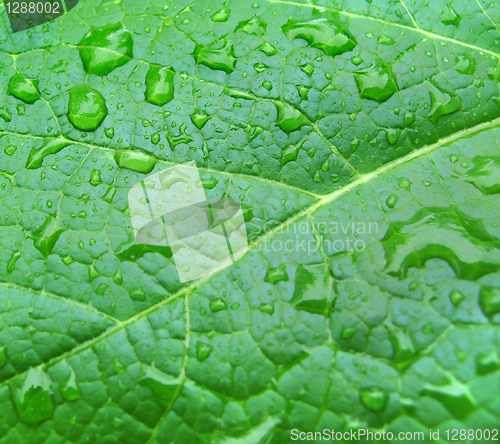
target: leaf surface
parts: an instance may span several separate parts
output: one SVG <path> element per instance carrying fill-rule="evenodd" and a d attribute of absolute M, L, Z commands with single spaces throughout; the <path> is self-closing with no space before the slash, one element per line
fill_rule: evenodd
<path fill-rule="evenodd" d="M 404 432 L 498 427 L 500 384 L 500 92 L 500 9 L 496 1 L 389 1 L 247 2 L 86 1 L 53 23 L 12 35 L 3 9 L 0 35 L 0 298 L 0 443 L 289 443 L 292 432 L 362 429 Z M 187 161 L 196 161 L 208 197 L 227 197 L 242 202 L 250 249 L 242 259 L 220 272 L 186 284 L 180 283 L 170 249 L 135 244 L 128 206 L 128 191 L 147 175 Z"/>

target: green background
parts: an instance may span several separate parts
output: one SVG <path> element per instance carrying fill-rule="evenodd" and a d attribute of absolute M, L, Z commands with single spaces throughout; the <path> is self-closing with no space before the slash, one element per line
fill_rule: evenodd
<path fill-rule="evenodd" d="M 315 1 L 308 2 L 142 0 L 114 2 L 82 0 L 75 10 L 44 26 L 13 34 L 2 6 L 0 45 L 0 443 L 127 443 L 290 443 L 291 431 L 370 429 L 408 432 L 453 429 L 491 429 L 500 425 L 500 5 L 493 0 Z M 181 285 L 169 248 L 135 245 L 128 209 L 127 191 L 148 174 L 193 159 L 199 167 L 207 196 L 241 200 L 251 249 L 240 261 L 214 275 Z M 327 249 L 337 239 L 363 248 Z M 371 223 L 377 230 L 360 229 Z"/>

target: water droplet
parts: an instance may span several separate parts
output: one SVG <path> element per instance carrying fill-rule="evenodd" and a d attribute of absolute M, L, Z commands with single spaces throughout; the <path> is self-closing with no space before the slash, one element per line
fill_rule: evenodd
<path fill-rule="evenodd" d="M 398 184 L 407 191 L 410 192 L 411 190 L 411 188 L 412 182 L 406 178 L 398 178 Z"/>
<path fill-rule="evenodd" d="M 454 163 L 456 163 L 458 160 L 459 159 L 457 155 L 455 154 L 451 154 L 450 157 L 450 161 Z"/>
<path fill-rule="evenodd" d="M 112 139 L 113 139 L 114 135 L 114 128 L 112 127 L 110 128 L 106 128 L 105 127 L 104 132 L 107 138 Z"/>
<path fill-rule="evenodd" d="M 199 362 L 203 362 L 204 361 L 208 358 L 212 351 L 212 349 L 211 345 L 200 341 L 196 341 L 196 357 Z"/>
<path fill-rule="evenodd" d="M 310 63 L 306 63 L 306 64 L 300 67 L 300 69 L 310 77 L 311 77 L 315 69 L 314 65 Z"/>
<path fill-rule="evenodd" d="M 357 332 L 357 328 L 353 327 L 344 327 L 342 328 L 341 337 L 344 339 L 349 339 L 353 337 Z"/>
<path fill-rule="evenodd" d="M 431 108 L 427 117 L 436 125 L 438 124 L 438 120 L 443 116 L 458 112 L 462 112 L 462 102 L 459 96 L 455 94 L 452 95 L 443 88 L 436 82 L 427 82 L 424 83 L 430 95 L 431 101 Z"/>
<path fill-rule="evenodd" d="M 481 376 L 497 371 L 500 367 L 500 359 L 497 351 L 494 349 L 487 353 L 478 354 L 475 361 L 476 367 L 476 373 Z"/>
<path fill-rule="evenodd" d="M 198 64 L 204 65 L 213 70 L 218 70 L 223 71 L 229 74 L 234 71 L 236 62 L 236 60 L 233 54 L 233 46 L 227 44 L 226 40 L 220 40 L 208 46 L 197 46 L 194 55 Z"/>
<path fill-rule="evenodd" d="M 323 179 L 320 173 L 320 171 L 316 171 L 316 173 L 315 173 L 313 178 L 314 182 L 318 183 L 323 182 Z"/>
<path fill-rule="evenodd" d="M 453 306 L 457 307 L 465 298 L 465 297 L 461 291 L 455 289 L 451 291 L 449 295 L 450 302 L 451 302 Z"/>
<path fill-rule="evenodd" d="M 31 426 L 36 426 L 46 420 L 51 418 L 53 413 L 53 406 L 49 390 L 51 381 L 47 374 L 43 372 L 41 368 L 34 368 L 29 371 L 25 378 L 25 381 L 21 388 L 15 391 L 14 401 L 20 418 L 23 422 Z"/>
<path fill-rule="evenodd" d="M 266 54 L 268 56 L 272 56 L 276 54 L 277 52 L 276 48 L 267 42 L 263 44 L 257 49 L 259 50 Z"/>
<path fill-rule="evenodd" d="M 18 99 L 23 101 L 29 104 L 33 104 L 40 99 L 40 94 L 38 90 L 38 81 L 28 79 L 27 77 L 20 74 L 16 74 L 10 79 L 7 92 Z"/>
<path fill-rule="evenodd" d="M 121 269 L 118 269 L 113 277 L 113 280 L 115 284 L 120 285 L 123 283 L 123 279 L 122 274 L 120 270 Z"/>
<path fill-rule="evenodd" d="M 349 60 L 356 66 L 358 66 L 364 62 L 364 60 L 359 56 L 354 56 L 356 57 L 353 57 Z"/>
<path fill-rule="evenodd" d="M 460 55 L 455 58 L 454 70 L 455 69 L 462 74 L 464 74 L 473 75 L 475 71 L 476 65 L 476 63 L 475 59 L 469 56 L 465 55 Z"/>
<path fill-rule="evenodd" d="M 263 63 L 259 62 L 254 64 L 254 69 L 259 73 L 260 73 L 269 68 L 268 66 Z"/>
<path fill-rule="evenodd" d="M 9 262 L 7 265 L 6 269 L 8 273 L 12 273 L 14 271 L 16 263 L 22 256 L 20 252 L 19 253 L 18 251 L 13 253 Z"/>
<path fill-rule="evenodd" d="M 380 36 L 379 36 L 377 40 L 379 44 L 386 45 L 391 45 L 395 43 L 395 40 L 388 36 L 382 35 Z"/>
<path fill-rule="evenodd" d="M 206 123 L 210 118 L 210 116 L 205 113 L 199 112 L 196 113 L 191 115 L 190 118 L 193 124 L 200 130 L 203 128 Z"/>
<path fill-rule="evenodd" d="M 143 290 L 139 289 L 136 289 L 130 293 L 130 297 L 133 299 L 140 301 L 146 301 L 146 295 Z"/>
<path fill-rule="evenodd" d="M 17 147 L 13 145 L 6 147 L 4 150 L 5 153 L 10 156 L 14 154 L 17 150 Z"/>
<path fill-rule="evenodd" d="M 125 150 L 121 150 L 116 152 L 114 158 L 118 165 L 122 168 L 126 168 L 146 174 L 150 173 L 156 165 L 156 159 L 149 155 L 138 151 Z"/>
<path fill-rule="evenodd" d="M 226 22 L 228 19 L 230 15 L 230 10 L 225 8 L 223 8 L 215 13 L 211 16 L 211 20 L 214 22 Z"/>
<path fill-rule="evenodd" d="M 6 122 L 8 123 L 9 122 L 12 120 L 12 116 L 7 107 L 6 106 L 4 107 L 0 107 L 0 118 L 1 118 Z"/>
<path fill-rule="evenodd" d="M 335 56 L 353 50 L 356 45 L 355 39 L 339 24 L 325 18 L 318 18 L 307 21 L 294 21 L 290 20 L 281 28 L 286 35 L 291 39 L 295 39 L 300 38 L 305 40 L 310 46 L 320 49 L 330 56 Z"/>
<path fill-rule="evenodd" d="M 387 142 L 391 145 L 395 145 L 397 142 L 402 131 L 401 129 L 391 128 L 389 128 L 385 130 Z"/>
<path fill-rule="evenodd" d="M 78 45 L 81 59 L 87 73 L 103 76 L 107 75 L 116 68 L 123 66 L 133 58 L 133 41 L 131 33 L 123 28 L 120 24 L 98 28 L 93 28 L 81 41 Z"/>
<path fill-rule="evenodd" d="M 215 313 L 223 310 L 226 310 L 227 306 L 227 304 L 220 298 L 216 298 L 218 299 L 211 299 L 209 303 L 210 310 Z"/>
<path fill-rule="evenodd" d="M 289 277 L 287 273 L 285 264 L 282 264 L 275 268 L 270 268 L 268 269 L 264 278 L 264 281 L 270 283 L 275 284 L 280 281 L 288 281 Z"/>
<path fill-rule="evenodd" d="M 36 169 L 41 167 L 43 163 L 44 158 L 49 155 L 57 153 L 70 144 L 70 142 L 64 139 L 58 139 L 46 138 L 41 147 L 36 148 L 34 147 L 30 152 L 26 165 L 26 169 Z"/>
<path fill-rule="evenodd" d="M 91 173 L 90 179 L 90 183 L 92 186 L 96 186 L 101 184 L 102 183 L 101 178 L 101 170 L 97 169 L 93 169 Z"/>
<path fill-rule="evenodd" d="M 384 391 L 379 390 L 375 389 L 369 390 L 360 390 L 360 399 L 363 405 L 370 410 L 375 412 L 379 412 L 384 409 L 387 404 L 389 398 L 388 394 Z"/>
<path fill-rule="evenodd" d="M 238 309 L 240 306 L 241 305 L 237 302 L 236 302 L 231 305 L 231 309 L 234 310 Z"/>
<path fill-rule="evenodd" d="M 96 290 L 96 294 L 99 295 L 103 295 L 108 287 L 108 285 L 104 283 L 100 283 L 97 289 Z"/>
<path fill-rule="evenodd" d="M 272 82 L 268 80 L 265 80 L 262 84 L 262 86 L 268 90 L 269 91 L 271 91 L 273 87 Z"/>
<path fill-rule="evenodd" d="M 391 70 L 387 67 L 379 67 L 375 70 L 368 70 L 355 73 L 355 79 L 362 98 L 376 101 L 380 103 L 384 102 L 390 98 L 398 89 L 396 80 Z"/>
<path fill-rule="evenodd" d="M 483 312 L 486 316 L 490 317 L 500 312 L 500 288 L 491 286 L 482 286 L 480 291 L 479 300 L 479 304 Z"/>
<path fill-rule="evenodd" d="M 416 290 L 417 289 L 419 285 L 418 286 L 418 282 L 414 281 L 412 281 L 409 285 L 409 290 L 412 291 Z"/>
<path fill-rule="evenodd" d="M 287 104 L 281 103 L 277 103 L 276 106 L 278 113 L 277 125 L 285 132 L 288 134 L 304 125 L 309 125 L 309 123 L 305 116 L 296 109 Z"/>
<path fill-rule="evenodd" d="M 392 208 L 390 209 L 394 208 L 399 198 L 399 196 L 395 194 L 391 194 L 386 200 L 386 203 L 387 207 Z"/>
<path fill-rule="evenodd" d="M 160 142 L 160 133 L 154 133 L 151 137 L 151 142 L 156 145 Z"/>
<path fill-rule="evenodd" d="M 272 315 L 274 312 L 274 304 L 261 304 L 259 307 L 259 311 Z"/>
<path fill-rule="evenodd" d="M 146 76 L 146 88 L 145 99 L 147 102 L 161 107 L 173 100 L 174 96 L 174 72 L 168 68 L 155 65 L 152 65 L 149 70 Z"/>
<path fill-rule="evenodd" d="M 451 25 L 457 28 L 461 20 L 461 18 L 452 7 L 446 5 L 440 17 L 441 22 L 445 25 Z"/>
<path fill-rule="evenodd" d="M 75 128 L 81 131 L 95 131 L 101 124 L 107 115 L 108 111 L 104 98 L 100 92 L 86 85 L 80 85 L 74 87 L 70 92 L 68 111 L 68 119 Z"/>

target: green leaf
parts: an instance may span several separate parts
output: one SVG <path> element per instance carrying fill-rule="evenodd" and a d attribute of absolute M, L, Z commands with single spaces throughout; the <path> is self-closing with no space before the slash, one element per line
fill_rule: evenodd
<path fill-rule="evenodd" d="M 54 22 L 13 35 L 3 5 L 0 32 L 0 333 L 0 443 L 77 442 L 138 444 L 195 443 L 287 443 L 295 433 L 362 430 L 397 433 L 439 431 L 498 428 L 500 385 L 500 11 L 499 2 L 462 0 L 297 2 L 240 1 L 192 3 L 181 0 L 119 1 L 85 0 Z M 136 244 L 127 193 L 149 175 L 194 160 L 208 199 L 230 198 L 241 203 L 250 250 L 225 270 L 182 284 L 169 246 Z"/>

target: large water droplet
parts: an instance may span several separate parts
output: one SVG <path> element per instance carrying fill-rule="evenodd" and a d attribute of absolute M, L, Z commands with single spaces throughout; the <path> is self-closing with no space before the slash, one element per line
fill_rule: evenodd
<path fill-rule="evenodd" d="M 95 131 L 101 124 L 107 115 L 108 111 L 105 100 L 100 92 L 86 85 L 80 85 L 74 87 L 70 92 L 68 111 L 68 119 L 75 128 L 81 131 Z"/>
<path fill-rule="evenodd" d="M 16 74 L 10 79 L 8 87 L 8 94 L 9 94 L 29 104 L 33 104 L 40 99 L 40 94 L 38 90 L 38 81 L 30 79 L 20 74 Z"/>
<path fill-rule="evenodd" d="M 204 65 L 211 69 L 223 71 L 229 74 L 235 70 L 236 58 L 234 57 L 232 45 L 227 44 L 226 40 L 220 40 L 208 46 L 198 46 L 195 51 L 194 55 L 198 64 Z"/>
<path fill-rule="evenodd" d="M 149 70 L 146 77 L 146 87 L 145 100 L 150 103 L 159 106 L 163 106 L 174 98 L 174 72 L 168 68 L 155 65 L 152 65 Z"/>
<path fill-rule="evenodd" d="M 378 69 L 355 72 L 355 79 L 359 89 L 362 98 L 367 99 L 374 100 L 381 103 L 389 99 L 398 89 L 396 80 L 391 70 L 387 67 L 383 67 L 379 66 Z"/>
<path fill-rule="evenodd" d="M 131 33 L 118 24 L 99 28 L 93 28 L 81 41 L 78 45 L 81 58 L 85 69 L 88 73 L 105 76 L 116 68 L 124 65 L 133 58 L 133 41 Z"/>
<path fill-rule="evenodd" d="M 309 45 L 323 51 L 330 56 L 336 56 L 352 50 L 356 46 L 356 42 L 353 36 L 348 33 L 336 20 L 332 13 L 328 19 L 324 17 L 317 18 L 307 21 L 290 21 L 281 28 L 286 35 L 291 39 L 295 39 L 300 38 L 306 40 Z"/>

